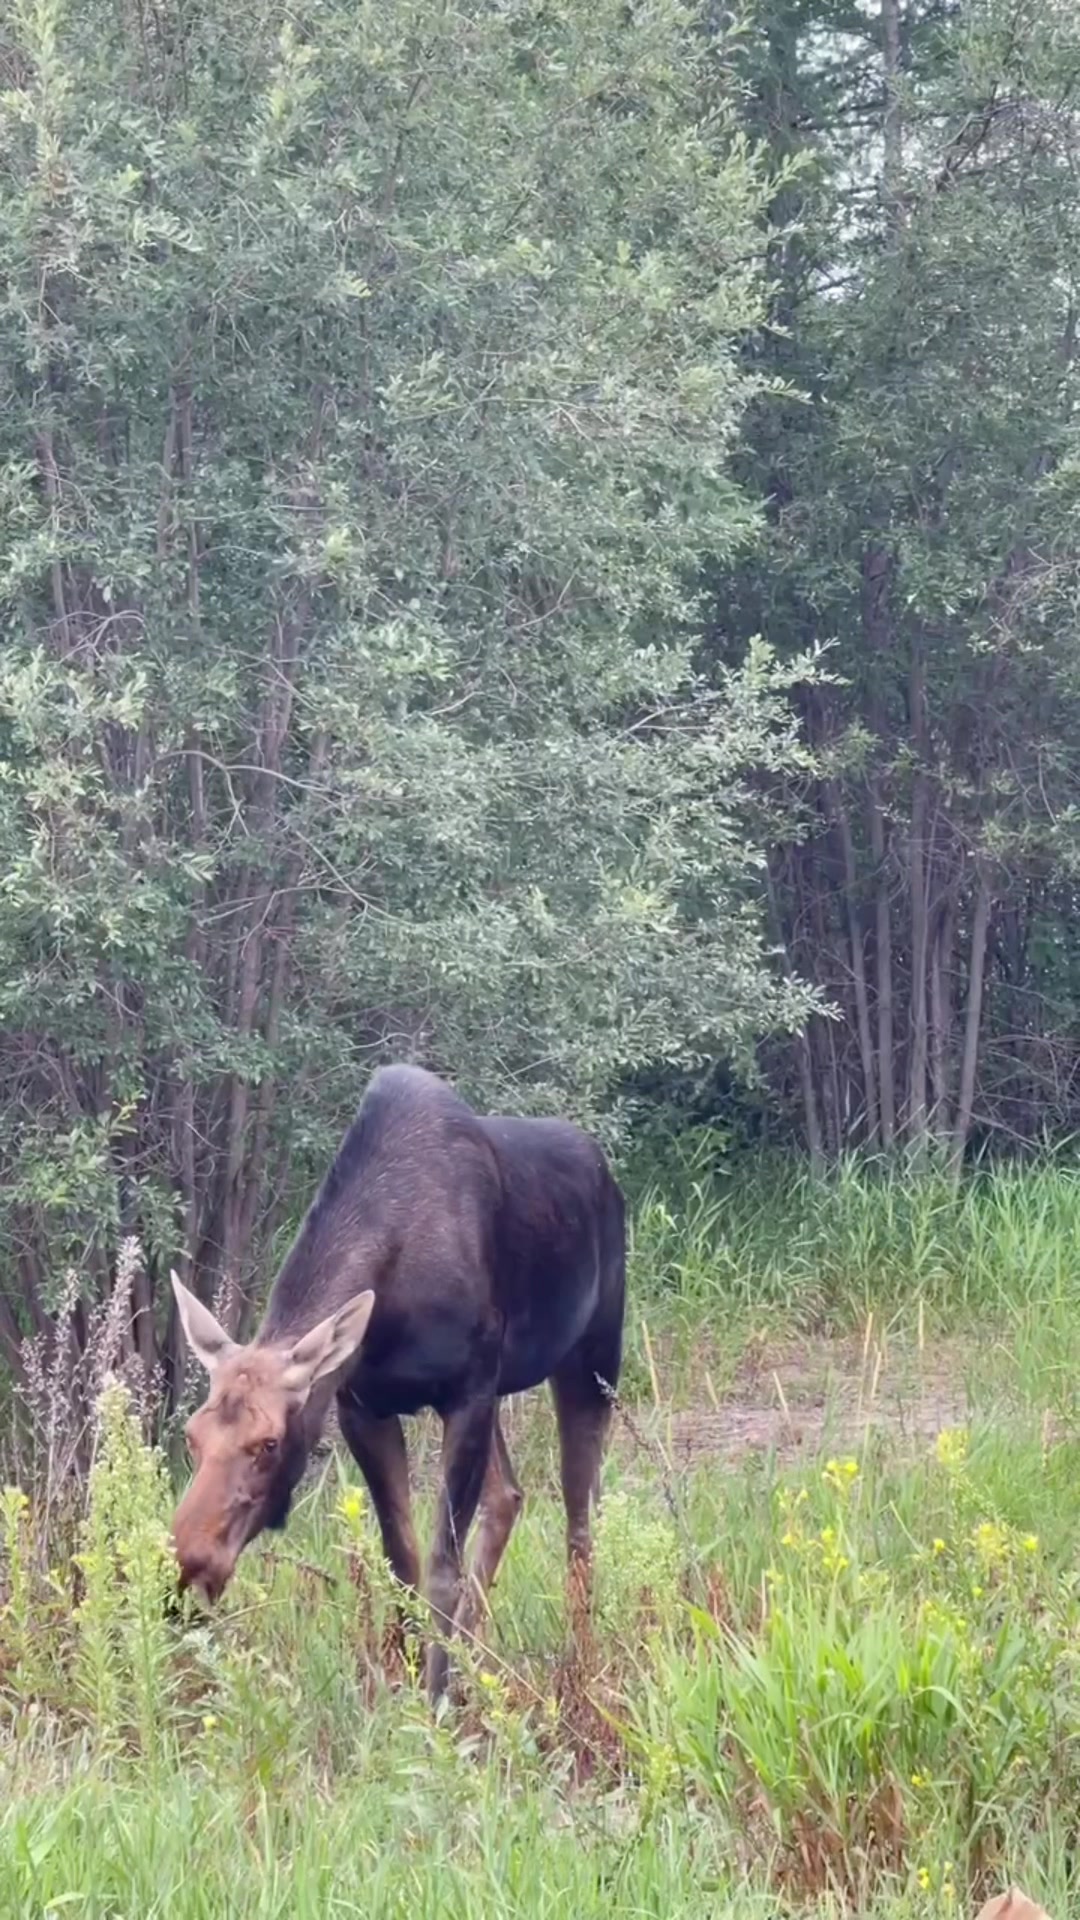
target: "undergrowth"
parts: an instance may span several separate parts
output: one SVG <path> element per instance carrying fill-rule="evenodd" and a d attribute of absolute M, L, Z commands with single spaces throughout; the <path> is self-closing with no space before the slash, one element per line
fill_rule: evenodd
<path fill-rule="evenodd" d="M 665 1385 L 700 1395 L 702 1367 L 707 1363 L 723 1378 L 725 1354 L 754 1328 L 847 1334 L 870 1314 L 913 1337 L 917 1324 L 933 1332 L 959 1332 L 993 1323 L 1009 1332 L 1028 1308 L 1066 1307 L 1070 1320 L 1080 1320 L 1080 1269 L 1074 1257 L 1075 1224 L 1080 1207 L 1080 1170 L 1058 1159 L 993 1165 L 972 1171 L 957 1188 L 947 1171 L 852 1156 L 822 1175 L 789 1155 L 729 1156 L 722 1137 L 703 1129 L 671 1146 L 662 1162 L 629 1165 L 623 1172 L 632 1198 L 630 1274 L 644 1324 L 634 1324 L 628 1350 L 629 1377 L 639 1392 L 655 1390 L 649 1340 L 665 1342 L 675 1368 Z"/>
<path fill-rule="evenodd" d="M 1075 1179 L 1062 1167 L 989 1172 L 962 1189 L 851 1164 L 818 1186 L 790 1167 L 731 1175 L 706 1141 L 636 1193 L 627 1368 L 598 1524 L 592 1631 L 575 1642 L 568 1631 L 553 1424 L 538 1395 L 507 1410 L 511 1447 L 528 1497 L 494 1596 L 486 1642 L 457 1649 L 455 1698 L 433 1718 L 421 1693 L 419 1648 L 392 1635 L 396 1607 L 365 1492 L 340 1450 L 317 1460 L 285 1533 L 253 1545 L 215 1613 L 176 1600 L 167 1529 L 176 1489 L 118 1313 L 101 1317 L 93 1343 L 43 1350 L 0 1504 L 0 1913 L 102 1920 L 344 1915 L 703 1919 L 855 1914 L 909 1920 L 966 1912 L 1014 1877 L 1063 1916 L 1080 1893 L 1075 1837 L 1080 1817 L 1080 1599 L 1074 1557 L 1080 1514 L 1080 1307 L 1069 1242 Z M 680 1472 L 667 1445 L 670 1402 L 708 1385 L 717 1407 L 761 1335 L 799 1337 L 862 1328 L 869 1400 L 893 1397 L 883 1423 L 861 1394 L 854 1437 L 752 1456 L 733 1468 L 706 1454 Z M 964 1353 L 968 1413 L 928 1431 L 947 1329 Z M 429 1531 L 433 1435 L 418 1422 L 419 1521 Z"/>
<path fill-rule="evenodd" d="M 887 1308 L 921 1299 L 937 1316 L 957 1324 L 990 1310 L 997 1313 L 1068 1290 L 1080 1302 L 1080 1282 L 1073 1245 L 1080 1194 L 1080 1169 L 1051 1159 L 1027 1164 L 1005 1163 L 972 1172 L 958 1188 L 943 1171 L 850 1157 L 825 1174 L 813 1174 L 805 1162 L 786 1156 L 728 1159 L 719 1140 L 704 1130 L 674 1148 L 658 1170 L 632 1169 L 634 1265 L 638 1296 L 698 1313 L 712 1305 L 758 1312 L 770 1306 L 845 1329 L 872 1307 Z"/>
<path fill-rule="evenodd" d="M 364 1494 L 336 1454 L 304 1492 L 286 1537 L 252 1548 L 215 1616 L 173 1608 L 166 1536 L 171 1488 L 125 1387 L 113 1381 L 100 1394 L 76 1553 L 62 1567 L 44 1565 L 34 1506 L 14 1487 L 0 1499 L 0 1912 L 117 1915 L 512 1914 L 770 1915 L 842 1910 L 926 1920 L 978 1898 L 1015 1874 L 1065 1912 L 1080 1791 L 1080 1603 L 1071 1549 L 1080 1512 L 1076 1433 L 1047 1440 L 1037 1406 L 1004 1423 L 989 1408 L 906 1455 L 871 1433 L 856 1453 L 670 1481 L 645 1454 L 613 1455 L 598 1526 L 593 1632 L 574 1648 L 563 1615 L 561 1521 L 549 1477 L 540 1475 L 510 1548 L 486 1645 L 460 1650 L 455 1701 L 433 1719 L 423 1701 L 417 1663 L 388 1654 L 393 1601 Z"/>

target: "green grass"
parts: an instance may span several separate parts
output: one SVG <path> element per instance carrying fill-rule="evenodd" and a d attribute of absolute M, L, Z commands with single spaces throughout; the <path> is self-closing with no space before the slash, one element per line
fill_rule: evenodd
<path fill-rule="evenodd" d="M 581 1668 L 565 1663 L 559 1517 L 549 1484 L 537 1490 L 511 1548 L 493 1630 L 494 1673 L 468 1660 L 462 1704 L 433 1722 L 413 1684 L 391 1692 L 375 1671 L 382 1592 L 365 1514 L 343 1513 L 337 1463 L 305 1497 L 286 1544 L 251 1554 L 227 1604 L 212 1624 L 165 1631 L 155 1652 L 158 1719 L 142 1724 L 131 1679 L 142 1656 L 129 1631 L 115 1636 L 112 1706 L 76 1687 L 84 1625 L 59 1608 L 40 1617 L 19 1677 L 8 1674 L 0 1795 L 0 1912 L 159 1916 L 367 1914 L 758 1915 L 835 1909 L 844 1889 L 862 1913 L 929 1915 L 1014 1872 L 1063 1913 L 1070 1895 L 1072 1834 L 1080 1801 L 1080 1605 L 1071 1563 L 1080 1511 L 1080 1445 L 1071 1434 L 1045 1449 L 1034 1407 L 1006 1432 L 987 1409 L 973 1416 L 969 1445 L 906 1462 L 871 1446 L 851 1469 L 815 1458 L 793 1473 L 700 1474 L 679 1486 L 673 1518 L 648 1471 L 611 1471 L 598 1547 L 597 1644 Z M 151 1512 L 136 1489 L 126 1578 L 139 1591 L 154 1592 Z M 889 1808 L 891 1851 L 882 1853 L 866 1810 Z M 115 1583 L 111 1603 L 129 1623 L 140 1612 Z"/>
<path fill-rule="evenodd" d="M 1076 1232 L 1080 1209 L 1080 1169 L 1048 1160 L 1027 1165 L 1005 1164 L 975 1172 L 956 1190 L 945 1173 L 921 1173 L 852 1158 L 826 1176 L 813 1177 L 804 1163 L 782 1157 L 727 1161 L 709 1133 L 674 1151 L 661 1179 L 634 1176 L 633 1258 L 637 1295 L 699 1314 L 715 1307 L 755 1314 L 769 1308 L 828 1325 L 847 1325 L 871 1308 L 907 1308 L 918 1299 L 936 1316 L 953 1324 L 1063 1292 L 1080 1299 Z"/>
<path fill-rule="evenodd" d="M 566 1630 L 553 1420 L 539 1395 L 511 1411 L 512 1447 L 528 1497 L 495 1596 L 489 1655 L 464 1650 L 454 1705 L 434 1719 L 408 1670 L 388 1676 L 379 1650 L 392 1601 L 353 1469 L 335 1455 L 304 1491 L 286 1535 L 252 1548 L 218 1613 L 166 1619 L 168 1478 L 111 1401 L 74 1563 L 38 1536 L 41 1514 L 9 1493 L 0 1506 L 0 1914 L 92 1920 L 225 1920 L 223 1916 L 595 1917 L 762 1920 L 850 1911 L 885 1920 L 963 1914 L 1015 1877 L 1058 1918 L 1080 1908 L 1080 1582 L 1080 1300 L 1072 1264 L 1072 1176 L 1054 1168 L 988 1175 L 962 1194 L 850 1167 L 821 1189 L 788 1172 L 710 1183 L 685 1165 L 668 1201 L 642 1193 L 636 1216 L 627 1414 L 614 1435 L 598 1532 L 594 1643 L 574 1654 Z M 723 1403 L 748 1336 L 862 1335 L 872 1313 L 854 1436 L 724 1465 L 704 1456 L 691 1472 L 668 1469 L 668 1403 L 693 1399 L 706 1371 Z M 927 1382 L 939 1381 L 945 1333 L 971 1393 L 962 1433 L 939 1440 L 917 1420 Z M 420 1429 L 421 1523 L 429 1522 L 431 1434 Z"/>
<path fill-rule="evenodd" d="M 781 1155 L 728 1159 L 718 1138 L 704 1130 L 672 1148 L 662 1169 L 627 1169 L 633 1200 L 630 1282 L 640 1313 L 629 1331 L 627 1377 L 640 1392 L 649 1382 L 641 1325 L 666 1342 L 671 1366 L 665 1385 L 676 1399 L 700 1398 L 703 1363 L 725 1371 L 725 1360 L 757 1328 L 846 1332 L 864 1323 L 868 1313 L 907 1338 L 993 1324 L 1008 1329 L 1029 1306 L 1042 1312 L 1054 1301 L 1070 1319 L 1080 1319 L 1080 1168 L 1050 1158 L 1025 1165 L 1003 1164 L 975 1172 L 957 1190 L 947 1175 L 851 1158 L 826 1176 L 814 1177 L 805 1164 Z"/>

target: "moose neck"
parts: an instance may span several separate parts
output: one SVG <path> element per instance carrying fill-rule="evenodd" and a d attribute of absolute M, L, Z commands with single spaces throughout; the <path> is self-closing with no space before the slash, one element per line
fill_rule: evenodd
<path fill-rule="evenodd" d="M 340 1308 L 374 1280 L 380 1266 L 380 1247 L 374 1236 L 351 1231 L 347 1237 L 329 1230 L 329 1224 L 313 1212 L 304 1222 L 275 1279 L 254 1344 L 277 1345 L 298 1340 L 322 1318 Z"/>

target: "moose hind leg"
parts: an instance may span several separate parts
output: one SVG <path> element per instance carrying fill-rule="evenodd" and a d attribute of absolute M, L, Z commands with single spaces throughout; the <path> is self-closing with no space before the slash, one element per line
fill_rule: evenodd
<path fill-rule="evenodd" d="M 468 1533 L 480 1499 L 491 1453 L 496 1414 L 494 1395 L 470 1400 L 444 1416 L 442 1459 L 442 1476 L 435 1535 L 427 1573 L 426 1590 L 436 1634 L 429 1644 L 426 1667 L 427 1690 L 433 1703 L 446 1691 L 449 1667 L 446 1641 L 452 1635 L 461 1597 L 464 1550 Z"/>
<path fill-rule="evenodd" d="M 510 1458 L 498 1413 L 496 1413 L 488 1462 L 480 1502 L 479 1531 L 468 1582 L 459 1608 L 458 1631 L 475 1635 L 481 1613 L 485 1610 L 487 1596 L 494 1585 L 498 1569 L 524 1502 L 524 1497 Z"/>
<path fill-rule="evenodd" d="M 572 1356 L 553 1378 L 552 1385 L 559 1430 L 562 1487 L 567 1526 L 568 1594 L 572 1629 L 578 1637 L 590 1612 L 592 1576 L 591 1508 L 599 1502 L 600 1470 L 613 1407 L 591 1367 L 579 1353 Z"/>

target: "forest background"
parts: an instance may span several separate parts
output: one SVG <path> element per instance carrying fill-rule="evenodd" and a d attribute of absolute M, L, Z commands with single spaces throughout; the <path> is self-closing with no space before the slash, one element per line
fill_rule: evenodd
<path fill-rule="evenodd" d="M 1067 1148 L 1079 1118 L 1080 470 L 1077 394 L 1079 16 L 1067 0 L 773 0 L 756 13 L 670 0 L 510 0 L 494 5 L 260 0 L 16 0 L 0 28 L 0 1349 L 17 1381 L 79 1276 L 75 1339 L 111 1295 L 125 1241 L 134 1355 L 175 1387 L 182 1365 L 166 1279 L 172 1266 L 240 1328 L 378 1062 L 421 1060 L 484 1106 L 570 1113 L 602 1129 L 633 1181 L 688 1139 L 707 1174 L 782 1154 L 789 1182 L 828 1182 L 857 1155 L 867 1179 L 966 1182 L 975 1164 Z"/>

